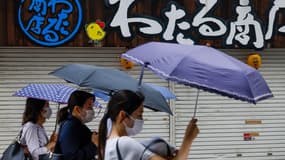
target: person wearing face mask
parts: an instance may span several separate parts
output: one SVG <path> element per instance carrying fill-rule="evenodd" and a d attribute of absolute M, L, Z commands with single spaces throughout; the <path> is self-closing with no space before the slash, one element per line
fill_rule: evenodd
<path fill-rule="evenodd" d="M 128 90 L 121 90 L 114 93 L 111 97 L 107 106 L 106 112 L 101 120 L 99 128 L 99 143 L 98 147 L 99 153 L 99 160 L 168 160 L 166 159 L 180 160 L 187 159 L 193 140 L 195 139 L 199 132 L 199 130 L 196 124 L 197 120 L 196 119 L 192 119 L 187 126 L 182 144 L 176 155 L 172 157 L 163 157 L 152 152 L 141 143 L 130 137 L 137 134 L 142 130 L 144 122 L 143 117 L 143 106 L 144 96 L 139 92 L 135 92 Z"/>
<path fill-rule="evenodd" d="M 67 106 L 61 109 L 58 113 L 58 123 L 60 124 L 58 140 L 54 153 L 63 154 L 65 160 L 93 160 L 97 154 L 97 149 L 98 137 L 96 132 L 92 132 L 85 124 L 92 121 L 94 117 L 95 113 L 93 109 L 95 98 L 93 94 L 80 90 L 76 90 L 70 95 Z"/>
<path fill-rule="evenodd" d="M 52 111 L 49 105 L 48 101 L 32 98 L 27 98 L 26 103 L 25 112 L 24 110 L 22 123 L 23 127 L 22 130 L 21 139 L 20 140 L 23 145 L 27 146 L 27 148 L 26 152 L 27 156 L 33 159 L 34 160 L 38 160 L 40 155 L 48 154 L 49 152 L 53 151 L 54 148 L 56 144 L 57 136 L 56 134 L 53 134 L 49 141 L 47 134 L 43 125 L 46 121 L 46 119 L 49 119 L 52 114 Z"/>

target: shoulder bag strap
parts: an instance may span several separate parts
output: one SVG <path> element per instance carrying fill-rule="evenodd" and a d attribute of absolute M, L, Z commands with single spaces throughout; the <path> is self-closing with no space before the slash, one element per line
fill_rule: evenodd
<path fill-rule="evenodd" d="M 41 140 L 39 132 L 39 127 L 37 127 L 37 134 L 39 142 L 40 147 L 44 147 L 40 145 L 42 141 Z M 49 139 L 45 133 L 45 137 L 47 141 L 48 144 L 49 140 Z"/>
<path fill-rule="evenodd" d="M 42 147 L 41 145 L 41 141 L 39 133 L 39 128 L 37 126 L 37 135 L 39 143 L 39 146 Z"/>
<path fill-rule="evenodd" d="M 141 155 L 140 160 L 142 160 L 143 156 L 147 149 L 148 150 L 153 144 L 162 142 L 163 143 L 167 143 L 163 140 L 161 139 L 157 139 L 151 142 L 151 143 L 146 146 L 145 147 L 145 148 Z M 170 155 L 170 149 L 168 145 L 167 146 L 167 154 Z"/>
<path fill-rule="evenodd" d="M 15 139 L 17 140 L 15 141 L 18 141 L 20 143 L 23 131 L 23 127 L 18 134 Z"/>
<path fill-rule="evenodd" d="M 24 128 L 23 126 L 19 133 L 17 137 L 16 138 L 16 139 L 21 146 L 22 148 L 23 146 L 24 150 L 25 157 L 27 160 L 31 159 L 31 157 L 30 153 L 26 144 L 22 144 L 21 141 L 22 135 L 25 136 L 25 133 L 23 133 L 23 128 Z"/>
<path fill-rule="evenodd" d="M 119 141 L 119 138 L 116 143 L 116 149 L 118 157 L 119 160 L 123 160 L 122 156 L 121 156 L 119 148 L 119 143 L 118 145 Z"/>

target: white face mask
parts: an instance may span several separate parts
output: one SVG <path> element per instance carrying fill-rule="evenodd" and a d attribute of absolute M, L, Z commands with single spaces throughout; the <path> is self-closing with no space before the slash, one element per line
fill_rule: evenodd
<path fill-rule="evenodd" d="M 52 113 L 52 109 L 49 107 L 45 107 L 44 110 L 43 117 L 49 119 L 51 117 Z"/>
<path fill-rule="evenodd" d="M 87 123 L 92 121 L 94 117 L 95 113 L 95 111 L 91 109 L 89 110 L 85 110 L 81 113 L 86 113 L 82 115 L 81 115 L 83 123 Z"/>
<path fill-rule="evenodd" d="M 129 116 L 134 122 L 134 124 L 132 128 L 129 127 L 124 123 L 126 131 L 128 136 L 133 136 L 139 133 L 140 133 L 143 128 L 144 120 L 136 119 L 131 116 Z"/>

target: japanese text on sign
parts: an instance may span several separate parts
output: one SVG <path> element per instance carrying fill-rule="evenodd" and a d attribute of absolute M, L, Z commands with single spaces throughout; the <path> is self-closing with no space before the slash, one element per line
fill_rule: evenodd
<path fill-rule="evenodd" d="M 18 13 L 18 19 L 20 26 L 22 30 L 30 39 L 39 44 L 45 46 L 55 46 L 60 45 L 70 40 L 78 31 L 80 27 L 82 19 L 82 12 L 79 0 L 48 0 L 50 1 L 44 0 L 21 0 L 21 2 Z M 21 15 L 26 12 L 27 12 L 28 10 L 29 14 Z M 72 22 L 70 17 L 73 17 Z M 73 22 L 77 22 L 74 25 Z M 73 15 L 76 14 L 76 16 Z"/>
<path fill-rule="evenodd" d="M 164 18 L 164 20 L 149 16 L 150 15 L 143 15 L 135 16 L 128 14 L 136 0 L 106 0 L 109 6 L 115 5 L 119 6 L 109 25 L 112 28 L 118 28 L 123 38 L 130 39 L 134 37 L 134 30 L 131 29 L 130 25 L 136 25 L 140 34 L 147 36 L 155 36 L 159 35 L 163 41 L 170 41 L 182 44 L 195 44 L 195 38 L 190 35 L 192 29 L 197 29 L 200 35 L 207 38 L 218 38 L 223 37 L 224 46 L 232 46 L 237 44 L 240 46 L 250 48 L 255 48 L 259 49 L 264 47 L 266 40 L 270 40 L 274 34 L 275 22 L 279 10 L 285 7 L 285 0 L 274 0 L 272 4 L 268 4 L 269 8 L 268 17 L 268 23 L 264 24 L 256 15 L 250 0 L 239 0 L 237 4 L 235 4 L 235 18 L 230 20 L 225 21 L 218 17 L 212 15 L 213 12 L 219 1 L 217 0 L 196 0 L 200 7 L 200 9 L 194 15 L 190 15 L 177 3 L 173 1 L 168 4 L 166 8 L 161 13 Z M 285 33 L 285 26 L 278 27 L 278 32 Z"/>

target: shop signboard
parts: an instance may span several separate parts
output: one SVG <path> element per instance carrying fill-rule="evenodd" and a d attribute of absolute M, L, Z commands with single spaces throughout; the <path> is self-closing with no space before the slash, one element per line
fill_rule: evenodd
<path fill-rule="evenodd" d="M 159 15 L 143 11 L 145 7 L 141 7 L 142 12 L 138 13 L 134 12 L 134 7 L 139 7 L 136 5 L 144 0 L 104 0 L 105 6 L 102 10 L 104 16 L 108 12 L 108 17 L 102 21 L 106 24 L 106 37 L 114 35 L 107 32 L 115 32 L 121 35 L 121 40 L 127 41 L 131 41 L 138 35 L 145 37 L 160 37 L 161 41 L 171 42 L 183 44 L 194 44 L 198 43 L 200 39 L 209 40 L 217 39 L 222 41 L 223 47 L 228 48 L 247 48 L 262 49 L 266 46 L 266 42 L 272 39 L 274 35 L 285 33 L 285 26 L 278 21 L 279 14 L 284 14 L 281 12 L 285 7 L 285 0 L 275 0 L 267 2 L 266 7 L 265 15 L 267 19 L 261 19 L 256 13 L 256 6 L 249 0 L 240 0 L 228 2 L 229 7 L 233 7 L 231 13 L 227 13 L 230 18 L 225 18 L 220 15 L 216 14 L 217 8 L 225 2 L 222 0 L 196 0 L 191 3 L 197 7 L 189 12 L 190 6 L 181 5 L 178 1 L 158 1 L 163 4 L 159 11 Z M 81 6 L 81 3 L 87 3 L 87 1 L 73 0 L 21 0 L 18 11 L 18 20 L 21 29 L 29 39 L 38 44 L 45 46 L 56 46 L 61 45 L 69 41 L 77 34 L 80 29 L 84 30 L 84 27 L 80 27 L 82 23 L 88 24 L 99 17 L 83 17 L 91 10 L 96 10 L 98 1 L 93 2 L 94 5 L 87 9 L 85 4 Z M 105 37 L 104 28 L 101 27 L 100 38 Z M 153 1 L 150 3 L 159 3 Z"/>

